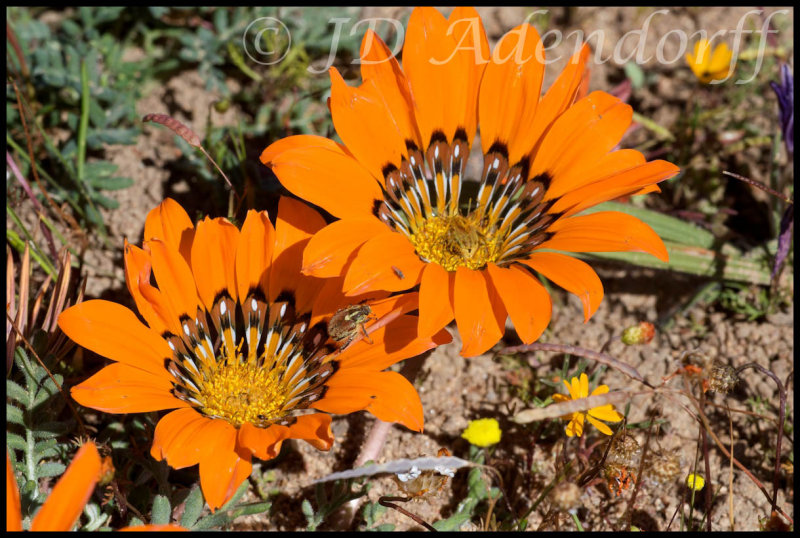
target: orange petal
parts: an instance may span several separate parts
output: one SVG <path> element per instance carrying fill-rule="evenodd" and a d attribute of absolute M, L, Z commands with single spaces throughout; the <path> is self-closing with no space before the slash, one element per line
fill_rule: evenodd
<path fill-rule="evenodd" d="M 280 451 L 282 441 L 289 437 L 289 428 L 280 425 L 274 424 L 266 428 L 257 427 L 249 423 L 245 423 L 239 429 L 237 441 L 238 446 L 245 448 L 257 457 L 263 460 L 268 460 L 276 457 Z"/>
<path fill-rule="evenodd" d="M 416 356 L 439 345 L 450 342 L 451 338 L 447 331 L 440 331 L 431 337 L 420 338 L 417 333 L 417 317 L 408 315 L 404 315 L 385 326 L 371 333 L 372 345 L 364 338 L 350 345 L 338 358 L 342 368 L 368 368 L 380 371 L 404 359 Z"/>
<path fill-rule="evenodd" d="M 351 264 L 345 277 L 344 288 L 349 296 L 356 295 L 373 290 L 402 291 L 415 286 L 419 281 L 424 265 L 417 255 L 412 244 L 404 235 L 396 232 L 387 232 L 372 237 L 361 246 Z"/>
<path fill-rule="evenodd" d="M 152 269 L 163 300 L 170 305 L 171 310 L 178 316 L 175 320 L 177 324 L 180 317 L 185 314 L 194 319 L 200 302 L 195 284 L 196 279 L 182 255 L 176 250 L 170 249 L 162 240 L 154 239 L 145 243 L 151 254 Z M 148 297 L 145 286 L 140 286 L 140 290 Z M 195 249 L 196 241 L 191 248 Z"/>
<path fill-rule="evenodd" d="M 592 316 L 601 303 L 603 296 L 603 286 L 595 271 L 585 262 L 563 254 L 547 252 L 535 252 L 526 260 L 520 261 L 542 274 L 557 285 L 578 296 L 583 304 L 585 322 Z"/>
<path fill-rule="evenodd" d="M 294 293 L 296 312 L 309 312 L 316 296 L 325 280 L 304 276 L 299 270 L 303 260 L 303 252 L 310 238 L 325 225 L 325 221 L 320 214 L 299 200 L 283 197 L 278 204 L 278 217 L 275 224 L 275 248 L 272 252 L 272 264 L 269 275 L 269 300 L 274 301 L 284 290 Z"/>
<path fill-rule="evenodd" d="M 238 242 L 239 230 L 224 218 L 207 218 L 198 223 L 191 251 L 192 270 L 199 295 L 209 311 L 214 308 L 214 300 L 221 292 L 227 292 L 233 301 L 237 301 L 237 295 L 235 271 L 236 247 Z"/>
<path fill-rule="evenodd" d="M 237 430 L 226 420 L 208 420 L 195 434 L 195 441 L 200 447 L 200 483 L 205 498 L 212 512 L 221 506 L 231 498 L 238 487 L 249 475 L 252 468 L 249 459 L 249 455 L 242 449 L 239 454 L 235 449 L 236 445 Z"/>
<path fill-rule="evenodd" d="M 544 72 L 544 50 L 540 42 L 539 34 L 533 26 L 525 23 L 506 33 L 498 42 L 481 81 L 479 103 L 479 115 L 481 126 L 481 141 L 484 154 L 488 153 L 492 145 L 499 142 L 508 148 L 510 164 L 515 164 L 526 154 L 530 152 L 535 141 L 532 137 L 535 133 L 530 129 L 537 110 Z"/>
<path fill-rule="evenodd" d="M 393 120 L 387 104 L 374 81 L 366 79 L 360 87 L 354 88 L 347 85 L 335 67 L 329 69 L 331 81 L 331 90 L 330 105 L 332 119 L 337 133 L 355 158 L 365 166 L 375 178 L 382 178 L 384 168 L 390 164 L 398 168 L 405 153 L 405 141 L 407 133 L 401 132 L 399 127 Z"/>
<path fill-rule="evenodd" d="M 499 296 L 493 300 L 490 296 L 489 284 L 481 271 L 474 271 L 465 267 L 459 267 L 455 274 L 454 297 L 454 307 L 456 323 L 462 340 L 461 356 L 470 357 L 478 355 L 486 351 L 496 344 L 504 334 L 506 314 L 502 304 L 498 310 Z"/>
<path fill-rule="evenodd" d="M 436 263 L 427 263 L 420 279 L 418 331 L 420 337 L 427 337 L 443 329 L 454 318 L 453 305 L 455 274 L 447 271 Z"/>
<path fill-rule="evenodd" d="M 288 438 L 293 439 L 300 439 L 304 440 L 319 450 L 326 451 L 330 449 L 335 439 L 331 429 L 331 416 L 323 413 L 316 413 L 314 414 L 298 416 L 295 423 L 288 427 Z"/>
<path fill-rule="evenodd" d="M 21 506 L 19 494 L 14 472 L 9 455 L 7 450 L 7 488 L 6 492 L 7 498 L 7 509 L 6 513 L 7 523 L 7 531 L 22 531 L 21 510 Z"/>
<path fill-rule="evenodd" d="M 164 368 L 164 360 L 172 356 L 172 351 L 166 342 L 153 330 L 143 325 L 130 310 L 118 304 L 103 300 L 90 300 L 78 304 L 64 311 L 58 318 L 58 325 L 64 333 L 78 344 L 107 358 L 138 368 L 165 378 L 171 377 Z"/>
<path fill-rule="evenodd" d="M 383 100 L 389 115 L 403 139 L 413 141 L 418 148 L 422 145 L 415 118 L 415 109 L 409 83 L 396 58 L 381 39 L 372 29 L 368 29 L 362 40 L 360 52 L 361 64 L 361 77 L 364 82 L 372 82 Z"/>
<path fill-rule="evenodd" d="M 32 520 L 31 531 L 69 531 L 76 523 L 91 495 L 100 476 L 101 466 L 100 456 L 94 443 L 88 442 L 81 447 L 63 475 L 56 484 L 42 507 Z"/>
<path fill-rule="evenodd" d="M 320 277 L 332 277 L 342 275 L 343 268 L 361 245 L 373 236 L 387 231 L 387 227 L 377 219 L 371 218 L 352 219 L 338 220 L 323 228 L 313 236 L 307 245 L 303 253 L 303 265 L 302 270 L 304 274 Z"/>
<path fill-rule="evenodd" d="M 553 179 L 546 193 L 546 199 L 556 198 L 578 185 L 586 174 L 591 174 L 597 162 L 617 145 L 630 124 L 632 116 L 632 108 L 619 99 L 604 92 L 596 91 L 579 101 L 556 119 L 538 148 L 531 164 L 530 177 L 546 172 Z"/>
<path fill-rule="evenodd" d="M 202 446 L 198 441 L 197 433 L 206 427 L 209 422 L 213 420 L 203 415 L 193 408 L 186 408 L 173 411 L 164 416 L 156 425 L 151 450 L 151 456 L 158 461 L 165 460 L 173 469 L 180 469 L 197 464 L 201 461 Z"/>
<path fill-rule="evenodd" d="M 565 194 L 554 204 L 550 211 L 555 212 L 566 211 L 565 216 L 569 216 L 600 203 L 626 195 L 640 193 L 641 189 L 671 177 L 680 172 L 679 168 L 673 164 L 666 161 L 660 160 L 644 163 L 642 157 L 642 163 L 626 169 L 609 170 L 606 176 L 596 176 L 592 182 Z M 627 151 L 635 150 L 620 150 L 608 155 L 608 157 Z M 603 165 L 605 158 L 597 164 Z"/>
<path fill-rule="evenodd" d="M 502 268 L 490 263 L 488 267 L 488 273 L 504 304 L 520 338 L 525 344 L 530 344 L 539 338 L 546 328 L 551 318 L 552 304 L 549 294 L 537 278 L 518 265 L 513 265 L 508 268 Z"/>
<path fill-rule="evenodd" d="M 438 130 L 451 142 L 458 127 L 467 128 L 467 97 L 468 85 L 463 83 L 476 77 L 474 59 L 470 60 L 470 55 L 458 53 L 453 36 L 447 34 L 450 24 L 437 9 L 429 7 L 419 7 L 412 12 L 408 23 L 403 51 L 403 66 L 411 87 L 417 107 L 417 118 L 424 149 L 430 144 L 432 134 Z"/>
<path fill-rule="evenodd" d="M 109 413 L 134 413 L 156 411 L 190 406 L 190 404 L 174 397 L 170 392 L 173 387 L 167 375 L 154 375 L 138 368 L 121 363 L 112 363 L 80 384 L 71 388 L 71 395 L 81 405 Z"/>
<path fill-rule="evenodd" d="M 126 284 L 139 312 L 145 320 L 150 328 L 161 334 L 168 328 L 168 321 L 164 320 L 140 291 L 141 282 L 149 283 L 151 272 L 150 253 L 130 244 L 124 239 L 124 260 Z"/>
<path fill-rule="evenodd" d="M 333 148 L 316 145 L 310 145 L 287 150 L 277 154 L 269 160 L 269 165 L 282 184 L 295 195 L 325 209 L 338 218 L 359 217 L 372 213 L 375 201 L 383 198 L 378 178 L 373 177 L 357 160 L 337 147 Z M 264 153 L 270 152 L 270 146 Z"/>
<path fill-rule="evenodd" d="M 314 408 L 336 414 L 346 414 L 364 409 L 368 410 L 379 419 L 389 422 L 398 422 L 415 431 L 422 431 L 423 423 L 423 413 L 421 401 L 414 387 L 401 375 L 395 372 L 379 372 L 363 368 L 350 368 L 337 371 L 328 382 L 328 390 L 323 398 L 313 404 Z"/>
<path fill-rule="evenodd" d="M 490 57 L 490 51 L 487 37 L 482 21 L 475 8 L 459 6 L 453 9 L 448 19 L 448 31 L 452 31 L 453 39 L 455 43 L 455 54 L 463 57 L 463 61 L 466 66 L 465 76 L 459 80 L 459 96 L 463 95 L 463 103 L 465 107 L 463 124 L 467 136 L 466 140 L 470 145 L 476 134 L 478 121 L 478 98 L 480 84 Z"/>
<path fill-rule="evenodd" d="M 547 229 L 555 235 L 539 246 L 543 248 L 573 252 L 596 252 L 639 251 L 651 254 L 664 262 L 668 262 L 669 257 L 664 243 L 652 228 L 637 218 L 624 213 L 613 211 L 605 211 L 564 219 L 559 219 Z"/>
<path fill-rule="evenodd" d="M 343 145 L 325 137 L 314 135 L 294 135 L 280 139 L 269 146 L 262 152 L 260 159 L 263 164 L 270 166 L 273 160 L 282 153 L 294 149 L 312 147 L 317 147 L 326 149 L 334 152 L 347 153 L 346 149 Z"/>
<path fill-rule="evenodd" d="M 275 246 L 273 252 L 273 259 L 269 277 L 269 300 L 273 301 L 284 291 L 294 292 L 296 312 L 310 311 L 312 303 L 324 281 L 302 275 L 300 271 L 303 251 L 310 237 L 325 226 L 325 221 L 319 213 L 302 202 L 283 196 L 279 202 L 279 207 L 276 222 Z"/>
<path fill-rule="evenodd" d="M 194 231 L 192 220 L 178 202 L 170 198 L 166 198 L 161 204 L 149 212 L 145 221 L 144 234 L 144 240 L 161 239 L 170 249 L 179 251 L 188 264 L 190 260 L 190 253 Z"/>
<path fill-rule="evenodd" d="M 541 99 L 531 126 L 530 140 L 540 141 L 555 120 L 559 116 L 573 104 L 575 96 L 580 87 L 585 69 L 585 66 L 591 52 L 588 44 L 584 43 L 581 48 L 570 60 L 568 64 L 556 80 Z"/>
<path fill-rule="evenodd" d="M 241 302 L 248 296 L 251 290 L 260 288 L 266 298 L 268 288 L 268 274 L 272 259 L 272 255 L 275 239 L 275 232 L 266 211 L 257 212 L 249 209 L 237 241 L 235 259 L 235 266 L 238 298 Z"/>

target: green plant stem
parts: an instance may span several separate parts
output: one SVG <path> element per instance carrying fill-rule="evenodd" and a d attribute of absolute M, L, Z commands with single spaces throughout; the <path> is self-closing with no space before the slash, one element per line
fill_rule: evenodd
<path fill-rule="evenodd" d="M 673 141 L 675 138 L 669 130 L 654 121 L 635 112 L 633 114 L 632 120 L 640 124 L 657 135 L 665 140 Z"/>
<path fill-rule="evenodd" d="M 85 60 L 81 60 L 81 113 L 79 126 L 77 148 L 78 146 L 77 161 L 77 178 L 79 182 L 85 181 L 84 174 L 84 168 L 86 153 L 86 142 L 89 118 L 89 105 L 90 93 L 88 75 L 88 67 Z"/>
<path fill-rule="evenodd" d="M 580 532 L 584 532 L 584 529 L 581 524 L 577 516 L 577 513 L 574 512 L 570 512 L 570 513 L 578 531 Z"/>
<path fill-rule="evenodd" d="M 23 240 L 17 233 L 7 228 L 7 240 L 15 250 L 16 250 L 21 254 L 24 250 L 26 242 L 31 246 L 31 255 L 48 275 L 55 280 L 57 277 L 57 273 L 54 267 L 44 254 L 42 254 L 35 242 L 31 239 L 27 241 Z"/>

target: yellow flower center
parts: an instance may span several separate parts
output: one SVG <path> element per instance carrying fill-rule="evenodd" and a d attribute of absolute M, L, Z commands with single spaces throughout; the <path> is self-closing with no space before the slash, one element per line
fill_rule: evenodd
<path fill-rule="evenodd" d="M 455 215 L 429 217 L 410 239 L 418 255 L 432 262 L 439 263 L 446 271 L 453 271 L 462 266 L 473 270 L 483 268 L 487 263 L 496 261 L 501 253 L 502 234 L 498 233 L 493 226 L 484 223 L 475 212 L 467 216 Z"/>
<path fill-rule="evenodd" d="M 219 361 L 217 366 L 210 374 L 208 379 L 201 388 L 201 398 L 204 414 L 223 418 L 236 427 L 248 422 L 255 425 L 265 424 L 282 416 L 284 405 L 292 387 L 282 381 L 283 367 L 269 369 L 255 362 L 243 362 L 239 357 L 233 361 Z"/>

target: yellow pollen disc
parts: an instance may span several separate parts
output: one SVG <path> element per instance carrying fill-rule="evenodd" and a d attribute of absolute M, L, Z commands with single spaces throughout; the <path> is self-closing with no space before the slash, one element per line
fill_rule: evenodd
<path fill-rule="evenodd" d="M 226 361 L 221 360 L 210 374 L 207 381 L 203 383 L 201 391 L 204 413 L 209 416 L 223 418 L 236 427 L 248 422 L 258 426 L 280 417 L 290 389 L 280 378 L 283 368 L 269 368 L 258 365 L 256 360 L 245 364 L 238 355 L 235 359 Z"/>
<path fill-rule="evenodd" d="M 467 216 L 460 215 L 431 217 L 425 220 L 411 239 L 418 255 L 438 264 L 448 271 L 453 271 L 462 266 L 473 270 L 481 268 L 490 262 L 495 262 L 499 258 L 502 239 L 501 234 L 490 225 L 481 222 L 477 214 L 473 213 Z"/>

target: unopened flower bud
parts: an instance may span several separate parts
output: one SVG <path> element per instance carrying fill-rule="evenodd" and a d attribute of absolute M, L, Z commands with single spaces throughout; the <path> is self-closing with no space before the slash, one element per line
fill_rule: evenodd
<path fill-rule="evenodd" d="M 626 328 L 623 332 L 622 337 L 622 342 L 627 345 L 647 344 L 652 340 L 655 334 L 655 328 L 653 324 L 648 322 L 642 321 L 638 325 Z"/>
<path fill-rule="evenodd" d="M 708 389 L 718 393 L 727 394 L 732 390 L 738 381 L 735 369 L 730 366 L 716 363 L 712 366 L 708 381 Z"/>
<path fill-rule="evenodd" d="M 657 449 L 648 460 L 647 476 L 656 484 L 661 486 L 665 486 L 674 481 L 681 471 L 681 465 L 680 456 L 678 451 L 662 451 Z"/>
<path fill-rule="evenodd" d="M 634 468 L 638 467 L 641 455 L 641 448 L 639 444 L 633 436 L 627 433 L 620 433 L 614 440 L 612 445 L 609 449 L 606 462 L 610 464 L 616 464 Z"/>

